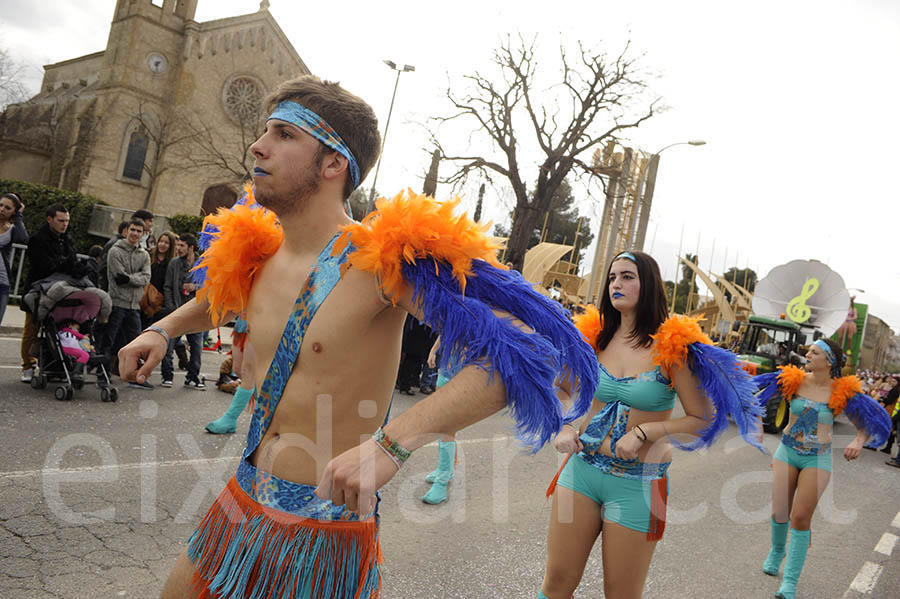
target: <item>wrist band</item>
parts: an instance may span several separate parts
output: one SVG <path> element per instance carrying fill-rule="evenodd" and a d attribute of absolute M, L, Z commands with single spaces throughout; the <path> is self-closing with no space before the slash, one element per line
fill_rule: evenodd
<path fill-rule="evenodd" d="M 373 434 L 372 439 L 393 459 L 399 468 L 410 457 L 411 452 L 394 441 L 387 436 L 380 426 L 379 429 Z"/>
<path fill-rule="evenodd" d="M 150 332 L 154 332 L 158 334 L 163 337 L 167 344 L 171 342 L 168 334 L 165 330 L 158 326 L 154 325 L 150 325 L 141 332 L 143 333 Z"/>
<path fill-rule="evenodd" d="M 387 455 L 396 466 L 399 470 L 402 466 L 402 462 L 388 451 L 384 446 L 377 442 L 377 447 Z"/>
<path fill-rule="evenodd" d="M 640 426 L 641 425 L 635 425 L 632 429 L 639 431 L 641 435 L 642 439 L 641 439 L 643 444 L 644 443 L 648 440 L 646 434 Z"/>

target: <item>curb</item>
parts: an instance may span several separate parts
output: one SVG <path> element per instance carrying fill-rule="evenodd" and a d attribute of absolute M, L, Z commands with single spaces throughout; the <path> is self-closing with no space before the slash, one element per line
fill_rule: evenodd
<path fill-rule="evenodd" d="M 0 336 L 21 336 L 24 330 L 24 327 L 8 326 L 0 326 Z"/>

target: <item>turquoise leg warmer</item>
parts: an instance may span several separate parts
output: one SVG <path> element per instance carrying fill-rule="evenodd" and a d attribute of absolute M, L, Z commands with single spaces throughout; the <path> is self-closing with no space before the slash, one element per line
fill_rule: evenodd
<path fill-rule="evenodd" d="M 438 478 L 441 473 L 440 462 L 440 456 L 439 459 L 439 464 L 437 468 L 425 477 L 425 481 L 429 483 L 434 483 Z M 448 480 L 452 479 L 454 475 L 452 463 Z M 439 448 L 445 444 L 443 441 L 439 441 Z M 455 442 L 448 442 L 454 444 L 454 460 L 455 458 Z"/>
<path fill-rule="evenodd" d="M 232 402 L 227 411 L 218 419 L 213 421 L 206 425 L 206 431 L 213 434 L 221 434 L 234 433 L 236 430 L 237 420 L 240 414 L 254 393 L 255 389 L 251 390 L 239 386 L 234 395 Z"/>
<path fill-rule="evenodd" d="M 771 549 L 763 565 L 762 569 L 764 573 L 773 576 L 777 575 L 785 555 L 785 548 L 788 534 L 789 522 L 779 523 L 772 518 L 770 521 L 771 525 Z"/>
<path fill-rule="evenodd" d="M 454 473 L 454 464 L 456 452 L 456 442 L 446 442 L 439 441 L 439 461 L 437 469 L 431 474 L 434 474 L 433 482 L 432 486 L 423 498 L 423 502 L 434 505 L 444 502 L 447 498 L 447 486 L 452 478 Z"/>
<path fill-rule="evenodd" d="M 805 562 L 807 552 L 810 542 L 810 530 L 803 531 L 794 529 L 791 529 L 791 533 L 784 570 L 784 573 L 780 589 L 776 592 L 775 597 L 781 599 L 794 599 L 795 595 L 797 582 Z"/>
<path fill-rule="evenodd" d="M 550 599 L 541 591 L 540 590 L 538 597 L 538 599 Z"/>

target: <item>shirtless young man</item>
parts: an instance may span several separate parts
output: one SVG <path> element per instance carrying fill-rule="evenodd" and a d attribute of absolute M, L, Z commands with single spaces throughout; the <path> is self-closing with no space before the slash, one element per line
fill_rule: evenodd
<path fill-rule="evenodd" d="M 344 200 L 375 163 L 381 142 L 372 108 L 337 85 L 307 76 L 284 83 L 269 100 L 273 112 L 261 137 L 250 147 L 256 158 L 253 195 L 258 204 L 277 214 L 284 240 L 253 277 L 246 309 L 250 341 L 255 351 L 256 408 L 242 465 L 190 540 L 187 550 L 178 559 L 163 590 L 163 598 L 239 596 L 344 597 L 378 597 L 379 581 L 375 491 L 396 475 L 405 453 L 491 415 L 508 405 L 504 379 L 476 366 L 465 367 L 446 387 L 397 417 L 384 427 L 385 440 L 380 444 L 371 438 L 387 413 L 399 361 L 402 329 L 407 312 L 423 318 L 422 301 L 408 287 L 387 298 L 378 277 L 347 265 L 348 250 L 330 249 L 342 226 L 353 224 L 343 209 Z M 127 380 L 145 381 L 166 351 L 166 338 L 211 328 L 209 299 L 186 305 L 143 333 L 120 353 L 121 373 Z M 296 359 L 284 358 L 291 343 L 300 344 Z M 553 425 L 562 426 L 558 413 Z"/>

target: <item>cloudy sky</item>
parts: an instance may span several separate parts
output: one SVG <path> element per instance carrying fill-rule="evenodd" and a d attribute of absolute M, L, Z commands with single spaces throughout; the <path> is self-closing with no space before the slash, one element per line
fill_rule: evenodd
<path fill-rule="evenodd" d="M 382 59 L 415 65 L 416 71 L 402 75 L 377 186 L 385 195 L 409 186 L 419 189 L 430 151 L 422 125 L 430 116 L 450 113 L 443 96 L 448 80 L 458 89 L 461 76 L 476 70 L 490 72 L 491 51 L 508 32 L 538 37 L 541 76 L 551 80 L 559 67 L 557 48 L 578 42 L 616 54 L 628 38 L 644 69 L 656 75 L 651 86 L 670 108 L 630 133 L 629 144 L 652 153 L 674 142 L 703 138 L 707 146 L 675 146 L 662 154 L 646 247 L 658 260 L 667 278 L 673 278 L 678 247 L 693 254 L 699 245 L 701 266 L 720 273 L 726 265 L 750 266 L 763 276 L 776 266 L 794 259 L 815 259 L 827 263 L 879 315 L 900 332 L 900 210 L 891 174 L 900 137 L 897 61 L 900 51 L 900 3 L 895 0 L 759 0 L 752 2 L 723 2 L 714 0 L 556 1 L 492 2 L 461 0 L 451 3 L 346 1 L 321 8 L 292 0 L 271 0 L 270 10 L 313 73 L 338 81 L 371 103 L 385 123 L 395 78 Z M 37 90 L 42 73 L 41 66 L 104 49 L 115 1 L 111 0 L 0 2 L 0 33 L 3 47 L 26 66 L 28 87 Z M 200 0 L 198 22 L 257 11 L 258 0 Z M 486 217 L 502 222 L 510 209 L 510 194 L 497 189 L 487 192 Z M 602 205 L 580 190 L 579 209 L 597 223 Z M 461 125 L 445 134 L 462 138 L 466 132 Z M 533 182 L 537 172 L 531 166 L 523 178 Z M 474 203 L 473 190 L 465 190 L 470 208 Z"/>

